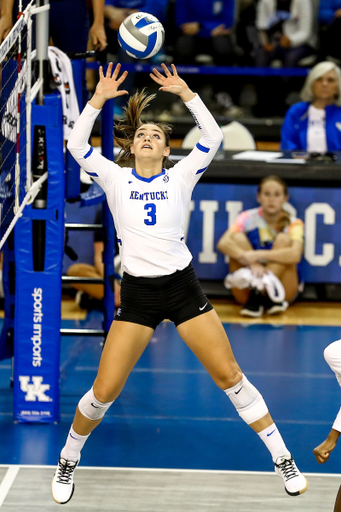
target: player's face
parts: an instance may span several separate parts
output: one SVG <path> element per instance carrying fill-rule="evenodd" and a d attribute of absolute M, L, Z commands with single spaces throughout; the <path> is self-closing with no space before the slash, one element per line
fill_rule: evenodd
<path fill-rule="evenodd" d="M 338 94 L 338 81 L 337 76 L 334 70 L 330 70 L 330 71 L 326 73 L 321 77 L 315 80 L 312 87 L 313 94 L 316 99 L 321 99 L 327 101 L 333 102 Z"/>
<path fill-rule="evenodd" d="M 263 183 L 260 191 L 257 196 L 257 199 L 263 209 L 263 211 L 269 215 L 275 215 L 280 213 L 285 202 L 287 201 L 288 197 L 285 193 L 283 186 L 279 183 L 275 181 L 268 181 Z"/>
<path fill-rule="evenodd" d="M 169 155 L 171 149 L 166 144 L 165 135 L 161 128 L 153 124 L 144 124 L 135 133 L 134 140 L 131 149 L 132 154 L 134 154 L 136 158 L 143 160 L 147 159 L 158 160 L 162 161 L 164 157 Z"/>

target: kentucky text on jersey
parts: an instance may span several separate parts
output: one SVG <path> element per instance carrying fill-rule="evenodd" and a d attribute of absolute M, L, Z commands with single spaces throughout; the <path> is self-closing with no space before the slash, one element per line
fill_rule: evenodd
<path fill-rule="evenodd" d="M 140 200 L 167 200 L 168 196 L 167 191 L 149 192 L 141 193 L 137 191 L 131 191 L 131 194 L 129 199 Z"/>

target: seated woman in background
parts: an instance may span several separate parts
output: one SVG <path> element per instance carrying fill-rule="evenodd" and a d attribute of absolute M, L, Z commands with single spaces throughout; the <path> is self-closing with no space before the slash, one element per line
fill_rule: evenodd
<path fill-rule="evenodd" d="M 341 71 L 334 63 L 325 61 L 318 64 L 312 68 L 307 77 L 301 93 L 302 102 L 292 105 L 288 110 L 283 123 L 281 133 L 281 150 L 305 150 L 311 153 L 323 153 L 341 150 Z"/>
<path fill-rule="evenodd" d="M 225 279 L 224 284 L 231 289 L 235 299 L 240 303 L 244 305 L 240 313 L 244 316 L 261 317 L 265 309 L 270 314 L 275 314 L 285 311 L 290 303 L 297 297 L 299 286 L 299 280 L 297 266 L 301 259 L 303 250 L 304 225 L 302 221 L 294 217 L 282 208 L 288 199 L 288 192 L 286 183 L 277 176 L 272 175 L 262 179 L 258 187 L 257 197 L 260 207 L 247 210 L 241 213 L 233 224 L 223 235 L 218 242 L 217 249 L 224 254 L 230 257 L 230 273 Z"/>

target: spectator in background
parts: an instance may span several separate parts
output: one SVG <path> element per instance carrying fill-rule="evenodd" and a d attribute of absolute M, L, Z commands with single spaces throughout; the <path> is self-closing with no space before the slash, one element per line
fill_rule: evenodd
<path fill-rule="evenodd" d="M 281 132 L 281 150 L 305 150 L 310 153 L 315 152 L 322 153 L 341 150 L 341 71 L 333 62 L 323 62 L 316 65 L 310 70 L 301 93 L 302 102 L 296 103 L 290 107 L 285 117 Z"/>
<path fill-rule="evenodd" d="M 320 26 L 320 56 L 321 60 L 331 56 L 338 65 L 341 65 L 341 47 L 340 43 L 341 21 L 341 0 L 320 0 L 318 19 Z"/>
<path fill-rule="evenodd" d="M 316 37 L 314 30 L 313 10 L 311 0 L 259 0 L 256 12 L 256 26 L 258 30 L 259 41 L 254 53 L 255 57 L 255 66 L 260 67 L 266 67 L 276 60 L 281 61 L 284 67 L 296 67 L 300 60 L 312 54 L 316 45 Z M 258 79 L 257 88 L 258 105 L 255 109 L 256 116 L 277 115 L 284 115 L 285 96 L 290 92 L 290 80 L 286 77 L 282 79 L 265 77 Z M 271 92 L 276 88 L 276 96 Z"/>
<path fill-rule="evenodd" d="M 89 48 L 95 48 L 101 51 L 105 49 L 107 43 L 104 25 L 104 15 L 103 10 L 104 4 L 104 0 L 92 0 L 92 23 L 90 28 L 89 15 L 89 9 L 88 0 L 50 0 L 49 21 L 49 35 L 50 39 L 49 43 L 58 48 L 63 52 L 67 54 L 76 53 L 86 53 L 89 44 Z M 18 0 L 1 0 L 0 33 L 0 44 L 8 34 L 16 21 L 19 10 L 18 4 Z M 82 70 L 82 103 L 85 104 L 88 99 L 88 94 L 86 78 L 85 60 Z M 23 10 L 27 7 L 29 0 L 23 0 L 22 5 Z M 35 34 L 33 31 L 33 45 L 35 48 Z M 79 104 L 80 111 L 84 106 Z M 90 80 L 91 73 L 88 74 Z M 35 24 L 33 28 L 35 32 Z"/>
<path fill-rule="evenodd" d="M 256 66 L 267 66 L 274 60 L 280 59 L 283 63 L 284 67 L 295 67 L 300 60 L 311 53 L 316 44 L 316 38 L 313 32 L 313 14 L 311 0 L 259 0 L 257 7 L 256 24 L 259 34 L 260 47 L 256 50 L 255 57 Z"/>
<path fill-rule="evenodd" d="M 230 65 L 233 61 L 233 46 L 231 38 L 231 34 L 234 21 L 234 0 L 175 0 L 175 12 L 176 24 L 179 34 L 176 44 L 176 53 L 180 61 L 187 64 L 193 64 L 196 58 L 199 54 L 212 55 L 215 65 Z"/>
<path fill-rule="evenodd" d="M 117 32 L 121 23 L 123 22 L 126 17 L 134 12 L 147 12 L 157 17 L 162 23 L 165 19 L 168 0 L 105 0 L 104 14 L 108 22 L 109 28 Z"/>
<path fill-rule="evenodd" d="M 233 29 L 235 18 L 235 0 L 175 0 L 175 20 L 178 33 L 175 44 L 175 56 L 179 64 L 207 64 L 219 66 L 231 66 L 236 61 L 236 47 L 234 43 Z M 229 77 L 228 86 L 228 92 L 221 76 L 217 75 L 210 75 L 208 84 L 205 77 L 187 77 L 193 88 L 198 88 L 198 82 L 201 82 L 200 92 L 211 111 L 218 115 L 227 115 L 231 117 L 242 117 L 242 111 L 233 104 L 238 104 L 239 94 L 241 89 L 239 77 Z"/>
<path fill-rule="evenodd" d="M 223 235 L 218 242 L 217 249 L 224 254 L 230 257 L 230 272 L 223 282 L 231 289 L 236 301 L 244 305 L 240 313 L 244 316 L 261 317 L 265 308 L 270 315 L 286 311 L 288 303 L 293 301 L 298 294 L 299 284 L 297 265 L 302 258 L 304 227 L 303 222 L 289 214 L 283 207 L 289 198 L 286 183 L 277 176 L 272 175 L 262 179 L 258 188 L 257 199 L 260 207 L 244 211 L 239 215 L 234 223 Z M 275 299 L 277 289 L 278 298 L 283 295 L 281 302 Z M 270 293 L 274 285 L 275 293 Z M 243 272 L 238 271 L 243 268 Z"/>
<path fill-rule="evenodd" d="M 86 0 L 50 0 L 49 26 L 50 36 L 53 40 L 53 44 L 65 53 L 74 52 L 86 52 L 89 36 L 95 46 L 103 50 L 106 45 L 106 37 L 104 27 L 104 19 L 103 10 L 104 0 L 92 0 L 92 4 L 94 16 L 92 27 L 89 23 L 88 9 Z M 1 6 L 0 29 L 0 44 L 8 34 L 16 20 L 19 11 L 18 6 L 18 0 L 1 0 Z M 23 10 L 27 7 L 29 0 L 23 0 Z"/>
<path fill-rule="evenodd" d="M 107 52 L 117 56 L 117 61 L 123 63 L 136 63 L 136 59 L 128 55 L 120 46 L 117 39 L 117 34 L 119 27 L 126 17 L 135 12 L 146 12 L 151 14 L 158 18 L 161 23 L 164 23 L 166 19 L 167 8 L 169 0 L 105 0 L 104 13 L 106 30 L 108 41 L 108 45 Z M 122 108 L 125 102 L 124 97 L 116 97 L 114 105 L 114 112 L 115 116 L 121 116 L 123 112 Z M 125 83 L 126 89 L 131 93 L 135 78 L 135 73 L 129 73 Z M 111 56 L 109 60 L 113 60 Z"/>

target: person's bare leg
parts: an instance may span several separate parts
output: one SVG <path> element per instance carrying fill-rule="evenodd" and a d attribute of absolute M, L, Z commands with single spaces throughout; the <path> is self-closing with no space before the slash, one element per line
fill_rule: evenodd
<path fill-rule="evenodd" d="M 122 389 L 130 372 L 148 344 L 154 331 L 150 328 L 133 323 L 114 321 L 111 326 L 102 354 L 98 372 L 93 386 L 81 399 L 77 407 L 73 423 L 70 429 L 65 445 L 61 451 L 57 468 L 52 481 L 52 496 L 57 503 L 66 504 L 72 497 L 74 490 L 73 475 L 80 459 L 80 452 L 90 434 L 101 421 L 105 413 Z"/>
<path fill-rule="evenodd" d="M 297 268 L 296 264 L 288 264 L 288 265 L 272 262 L 268 262 L 267 269 L 270 270 L 279 278 L 283 285 L 285 292 L 285 299 L 290 302 L 295 296 L 297 294 L 299 282 Z M 277 237 L 273 245 L 272 249 L 276 249 L 283 248 L 291 246 L 292 242 L 288 234 L 280 233 Z"/>
<path fill-rule="evenodd" d="M 338 492 L 335 503 L 334 508 L 334 512 L 341 512 L 341 487 L 340 485 Z"/>
<path fill-rule="evenodd" d="M 234 357 L 227 335 L 215 311 L 211 311 L 180 324 L 177 328 L 181 337 L 198 358 L 209 373 L 214 381 L 228 396 L 242 419 L 257 433 L 270 452 L 275 465 L 275 472 L 284 480 L 285 490 L 289 495 L 294 496 L 305 492 L 308 487 L 308 483 L 304 476 L 300 473 L 277 428 L 269 412 L 262 396 L 259 392 L 248 380 L 242 372 Z"/>
<path fill-rule="evenodd" d="M 242 380 L 243 374 L 241 369 L 236 361 L 228 338 L 215 310 L 213 310 L 205 314 L 198 316 L 190 320 L 179 325 L 177 329 L 181 337 L 193 352 L 208 372 L 213 380 L 220 389 L 226 390 L 235 386 Z M 249 426 L 258 433 L 259 432 L 273 423 L 273 420 L 268 412 L 262 417 Z"/>
<path fill-rule="evenodd" d="M 102 403 L 108 403 L 114 401 L 121 392 L 130 373 L 148 344 L 154 332 L 151 328 L 134 323 L 114 321 L 112 324 L 106 340 L 101 358 L 97 375 L 93 385 L 94 394 L 97 400 Z M 90 420 L 83 415 L 77 407 L 73 425 L 74 430 L 80 435 L 88 435 L 99 424 L 101 420 Z"/>
<path fill-rule="evenodd" d="M 67 270 L 67 275 L 75 277 L 88 277 L 102 279 L 100 278 L 104 278 L 96 271 L 95 267 L 88 264 L 81 263 L 70 266 Z M 72 283 L 72 286 L 76 289 L 84 292 L 98 300 L 102 300 L 104 295 L 104 285 L 91 284 L 83 283 L 78 284 L 76 283 Z"/>
<path fill-rule="evenodd" d="M 246 251 L 248 250 L 252 250 L 252 246 L 247 236 L 243 233 L 233 233 L 232 237 L 237 246 Z M 231 291 L 235 299 L 239 304 L 244 305 L 247 301 L 250 293 L 248 289 L 243 289 L 241 290 L 236 288 L 232 288 Z M 237 260 L 230 257 L 229 272 L 231 273 L 243 267 Z"/>

